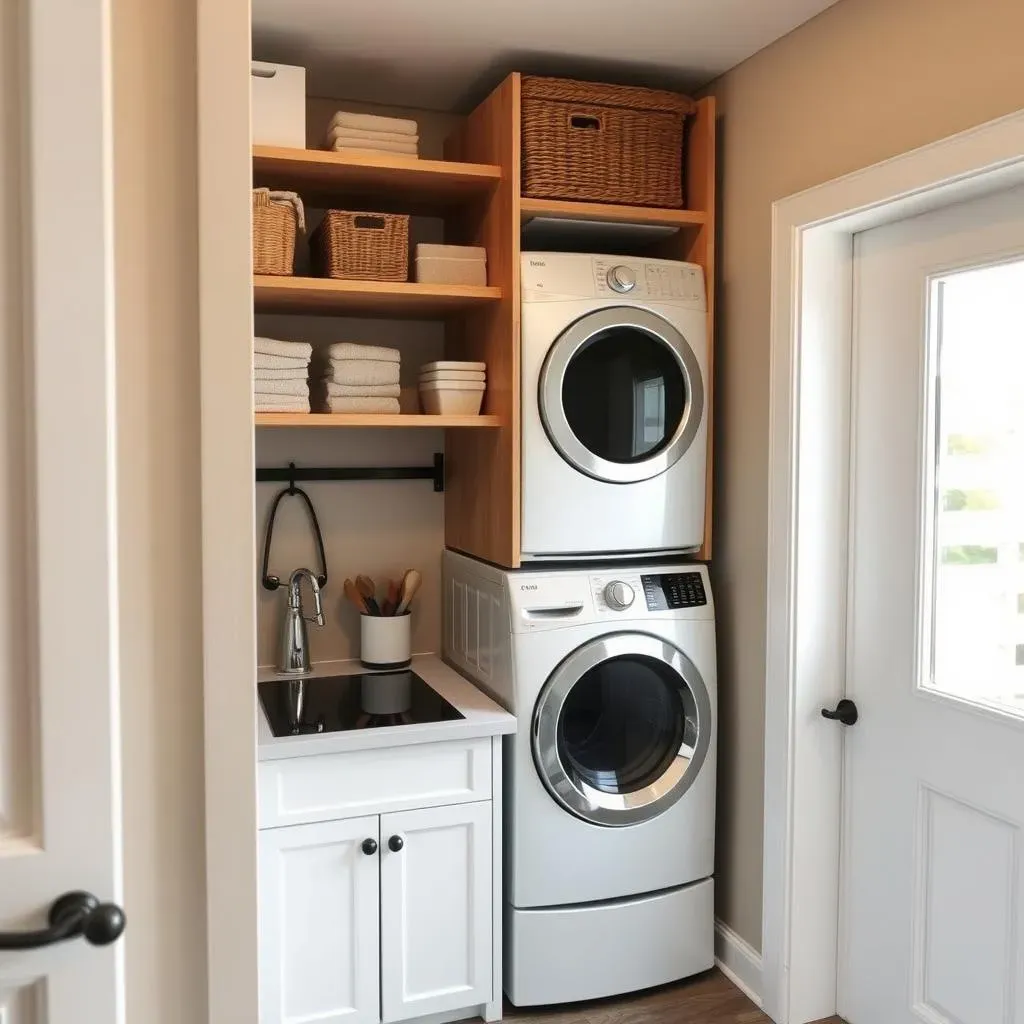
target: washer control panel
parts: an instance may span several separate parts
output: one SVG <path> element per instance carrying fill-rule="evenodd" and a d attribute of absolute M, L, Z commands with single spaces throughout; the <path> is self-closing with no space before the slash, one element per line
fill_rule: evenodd
<path fill-rule="evenodd" d="M 642 575 L 641 581 L 648 611 L 661 611 L 702 606 L 708 604 L 702 576 L 700 572 L 679 572 L 670 574 Z"/>

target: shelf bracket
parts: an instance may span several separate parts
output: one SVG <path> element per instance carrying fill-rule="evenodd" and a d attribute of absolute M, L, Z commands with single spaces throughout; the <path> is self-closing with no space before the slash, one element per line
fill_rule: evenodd
<path fill-rule="evenodd" d="M 288 483 L 291 488 L 299 481 L 347 481 L 427 479 L 433 481 L 434 492 L 443 492 L 445 488 L 445 477 L 444 454 L 439 452 L 434 454 L 433 466 L 399 467 L 298 467 L 292 462 L 285 468 L 268 467 L 256 469 L 255 478 L 257 483 L 270 482 Z"/>

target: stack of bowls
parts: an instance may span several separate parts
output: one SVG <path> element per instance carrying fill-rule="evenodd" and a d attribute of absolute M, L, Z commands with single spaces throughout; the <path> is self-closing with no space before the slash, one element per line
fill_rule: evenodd
<path fill-rule="evenodd" d="M 425 413 L 439 415 L 477 415 L 480 411 L 486 384 L 486 364 L 482 362 L 454 361 L 438 361 L 423 365 L 420 370 L 419 383 L 420 402 Z"/>

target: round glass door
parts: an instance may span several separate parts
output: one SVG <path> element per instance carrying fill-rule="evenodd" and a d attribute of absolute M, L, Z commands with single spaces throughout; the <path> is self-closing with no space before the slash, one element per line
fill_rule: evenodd
<path fill-rule="evenodd" d="M 694 353 L 681 334 L 664 319 L 645 310 L 623 307 L 599 310 L 575 321 L 551 346 L 541 373 L 539 401 L 541 414 L 548 436 L 565 460 L 591 477 L 614 483 L 629 483 L 651 478 L 665 472 L 686 452 L 698 432 L 704 405 L 703 381 Z"/>
<path fill-rule="evenodd" d="M 693 783 L 706 757 L 711 735 L 710 699 L 703 681 L 693 663 L 673 645 L 644 634 L 614 634 L 581 646 L 558 667 L 543 688 L 535 708 L 532 737 L 535 764 L 547 789 L 564 808 L 591 823 L 614 826 L 634 824 L 657 816 L 677 801 Z"/>

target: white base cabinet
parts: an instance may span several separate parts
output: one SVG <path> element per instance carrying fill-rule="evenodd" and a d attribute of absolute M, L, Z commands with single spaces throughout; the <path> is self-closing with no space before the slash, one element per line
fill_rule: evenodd
<path fill-rule="evenodd" d="M 494 738 L 488 766 L 499 778 L 489 778 L 484 789 L 493 799 L 466 801 L 462 791 L 437 792 L 437 805 L 390 811 L 385 809 L 402 803 L 397 791 L 382 795 L 379 813 L 336 818 L 339 800 L 323 801 L 329 820 L 269 827 L 263 819 L 259 836 L 260 968 L 260 1024 L 396 1024 L 403 1021 L 431 1022 L 477 1016 L 498 1021 L 501 1012 L 500 841 L 500 738 Z M 330 772 L 341 794 L 358 791 L 366 768 L 363 757 L 348 789 L 343 754 L 331 756 Z M 451 743 L 420 746 L 419 757 L 452 761 Z M 283 761 L 265 778 L 278 786 L 280 773 L 295 761 Z M 415 793 L 422 780 L 409 778 L 410 791 Z M 366 802 L 350 801 L 365 812 Z M 389 750 L 379 750 L 385 764 Z"/>

